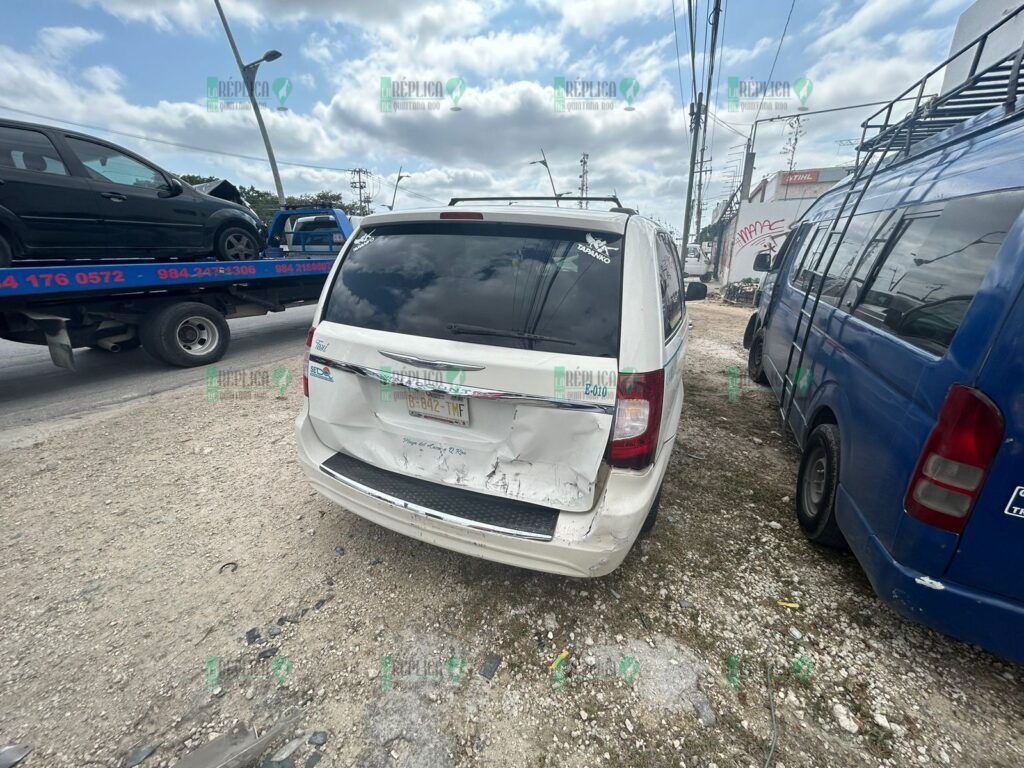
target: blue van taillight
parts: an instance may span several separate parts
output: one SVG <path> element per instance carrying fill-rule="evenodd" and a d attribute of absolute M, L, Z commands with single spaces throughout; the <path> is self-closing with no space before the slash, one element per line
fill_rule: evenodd
<path fill-rule="evenodd" d="M 962 533 L 1003 439 L 1004 421 L 998 407 L 979 390 L 956 384 L 950 390 L 936 424 L 927 441 L 907 491 L 904 508 L 910 515 L 923 522 L 956 533 Z"/>
<path fill-rule="evenodd" d="M 637 470 L 644 469 L 653 463 L 659 439 L 664 391 L 664 370 L 658 370 L 645 373 L 620 373 L 618 377 L 617 396 L 614 428 L 607 455 L 609 465 L 617 468 Z"/>
<path fill-rule="evenodd" d="M 306 341 L 306 350 L 304 355 L 302 380 L 303 384 L 303 390 L 304 396 L 308 398 L 309 394 L 309 382 L 308 377 L 310 352 L 313 344 L 313 339 L 315 331 L 315 325 L 308 330 Z"/>

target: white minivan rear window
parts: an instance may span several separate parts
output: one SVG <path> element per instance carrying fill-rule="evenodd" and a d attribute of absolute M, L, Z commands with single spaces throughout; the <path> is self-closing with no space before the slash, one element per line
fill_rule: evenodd
<path fill-rule="evenodd" d="M 360 232 L 353 242 L 335 278 L 323 318 L 329 322 L 431 338 L 446 339 L 513 348 L 610 358 L 618 356 L 622 263 L 622 235 L 582 229 L 491 222 L 443 221 L 374 226 Z"/>

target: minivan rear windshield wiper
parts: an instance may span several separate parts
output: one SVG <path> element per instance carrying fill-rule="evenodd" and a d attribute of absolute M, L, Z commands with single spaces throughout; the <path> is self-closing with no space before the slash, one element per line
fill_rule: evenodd
<path fill-rule="evenodd" d="M 447 329 L 453 334 L 465 334 L 514 338 L 518 338 L 533 341 L 541 341 L 571 345 L 575 345 L 576 341 L 521 331 L 486 328 L 481 326 L 458 324 L 447 324 Z"/>

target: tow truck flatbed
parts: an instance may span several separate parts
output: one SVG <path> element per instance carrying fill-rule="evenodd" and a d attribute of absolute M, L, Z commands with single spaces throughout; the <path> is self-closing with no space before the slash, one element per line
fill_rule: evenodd
<path fill-rule="evenodd" d="M 0 337 L 13 341 L 47 345 L 55 365 L 74 369 L 73 348 L 92 347 L 116 353 L 142 346 L 147 352 L 169 364 L 186 367 L 210 364 L 222 358 L 231 337 L 226 319 L 282 311 L 288 307 L 316 303 L 335 259 L 334 255 L 318 258 L 271 258 L 234 262 L 210 261 L 113 261 L 34 263 L 0 270 Z"/>

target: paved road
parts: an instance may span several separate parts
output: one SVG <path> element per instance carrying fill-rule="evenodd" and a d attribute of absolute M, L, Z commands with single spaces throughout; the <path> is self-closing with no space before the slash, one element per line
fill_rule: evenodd
<path fill-rule="evenodd" d="M 33 425 L 51 419 L 86 412 L 204 380 L 206 368 L 182 369 L 169 367 L 155 360 L 140 349 L 122 354 L 112 354 L 89 350 L 76 350 L 77 371 L 70 371 L 53 366 L 46 347 L 0 341 L 0 430 Z M 230 321 L 232 340 L 227 354 L 219 365 L 226 369 L 236 369 L 267 364 L 302 352 L 305 335 L 311 322 L 315 307 L 297 307 L 282 313 Z"/>

